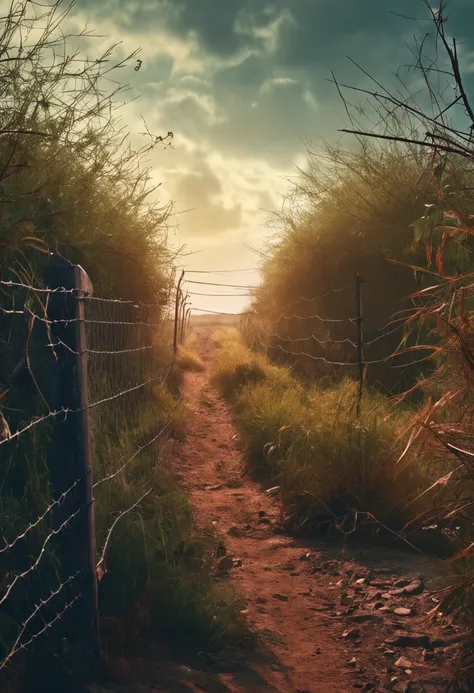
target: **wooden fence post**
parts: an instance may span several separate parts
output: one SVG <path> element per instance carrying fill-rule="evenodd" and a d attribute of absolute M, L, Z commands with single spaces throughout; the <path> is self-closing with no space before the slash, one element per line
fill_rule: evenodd
<path fill-rule="evenodd" d="M 72 607 L 65 611 L 62 631 L 75 661 L 79 662 L 81 674 L 92 675 L 100 671 L 100 655 L 98 613 L 98 598 L 92 465 L 90 454 L 86 340 L 84 316 L 84 297 L 92 295 L 92 285 L 85 271 L 79 265 L 73 265 L 59 255 L 55 255 L 46 269 L 45 284 L 52 291 L 48 298 L 47 316 L 50 321 L 51 342 L 55 357 L 53 390 L 54 410 L 66 411 L 55 417 L 52 433 L 50 463 L 50 479 L 54 499 L 73 487 L 53 514 L 55 528 L 62 528 L 57 537 L 56 549 L 59 560 L 59 572 L 62 583 L 76 575 L 65 592 L 65 599 L 77 598 Z"/>
<path fill-rule="evenodd" d="M 183 269 L 177 286 L 176 292 L 175 305 L 174 333 L 173 342 L 173 354 L 176 355 L 178 346 L 178 340 L 179 318 L 179 314 L 181 295 L 181 284 L 183 280 L 185 273 Z"/>
<path fill-rule="evenodd" d="M 360 418 L 365 375 L 365 368 L 363 348 L 363 316 L 362 299 L 361 284 L 365 282 L 358 273 L 356 276 L 356 315 L 357 337 L 357 359 L 358 363 L 359 385 L 358 389 L 356 410 L 357 418 Z"/>

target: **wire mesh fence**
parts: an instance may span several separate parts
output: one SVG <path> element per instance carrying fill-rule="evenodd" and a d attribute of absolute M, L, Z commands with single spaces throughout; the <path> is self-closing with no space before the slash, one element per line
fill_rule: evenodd
<path fill-rule="evenodd" d="M 49 266 L 44 287 L 6 278 L 0 281 L 0 555 L 0 687 L 15 671 L 24 670 L 28 688 L 35 689 L 31 679 L 46 670 L 54 688 L 54 669 L 58 676 L 78 675 L 99 665 L 98 592 L 100 579 L 107 573 L 107 556 L 115 527 L 127 513 L 132 512 L 153 490 L 152 477 L 144 467 L 151 455 L 157 467 L 165 457 L 171 420 L 166 408 L 159 405 L 172 361 L 171 343 L 173 326 L 167 308 L 93 296 L 91 287 L 81 269 L 57 257 Z"/>

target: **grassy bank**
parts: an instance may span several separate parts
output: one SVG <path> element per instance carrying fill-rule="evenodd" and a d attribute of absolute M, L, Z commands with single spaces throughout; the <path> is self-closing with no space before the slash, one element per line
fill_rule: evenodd
<path fill-rule="evenodd" d="M 299 524 L 311 526 L 331 522 L 348 532 L 366 523 L 377 526 L 379 522 L 395 530 L 400 530 L 416 515 L 427 508 L 427 495 L 420 498 L 433 471 L 428 469 L 427 460 L 415 447 L 399 464 L 399 458 L 404 448 L 404 435 L 414 412 L 408 409 L 395 408 L 385 396 L 370 390 L 364 393 L 360 420 L 355 417 L 356 384 L 348 378 L 339 383 L 304 386 L 292 376 L 288 369 L 275 366 L 262 355 L 248 350 L 235 332 L 218 336 L 221 346 L 214 365 L 214 381 L 224 396 L 229 397 L 234 407 L 235 417 L 250 470 L 260 480 L 270 486 L 279 486 L 281 497 L 292 518 Z"/>
<path fill-rule="evenodd" d="M 185 436 L 186 409 L 182 399 L 170 394 L 164 387 L 154 387 L 139 405 L 134 401 L 134 415 L 124 416 L 123 406 L 117 411 L 94 420 L 93 451 L 95 456 L 97 480 L 117 474 L 97 487 L 97 534 L 99 546 L 103 546 L 110 527 L 110 519 L 148 492 L 134 512 L 126 514 L 115 527 L 107 552 L 106 571 L 100 583 L 100 601 L 106 659 L 113 667 L 118 655 L 151 636 L 180 644 L 195 643 L 202 647 L 217 647 L 226 642 L 240 640 L 245 637 L 245 620 L 240 611 L 243 607 L 235 595 L 214 582 L 212 575 L 217 540 L 209 533 L 195 528 L 187 496 L 170 468 L 170 460 L 177 440 Z M 118 423 L 121 436 L 114 435 Z M 116 473 L 126 463 L 125 469 Z"/>

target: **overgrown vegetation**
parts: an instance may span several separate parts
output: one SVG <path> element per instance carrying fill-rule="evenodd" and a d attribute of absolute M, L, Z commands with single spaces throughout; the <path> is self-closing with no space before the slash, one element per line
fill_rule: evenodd
<path fill-rule="evenodd" d="M 63 34 L 67 12 L 60 1 L 47 7 L 22 0 L 12 4 L 0 21 L 0 280 L 16 282 L 24 286 L 0 286 L 0 419 L 2 440 L 51 411 L 52 339 L 45 325 L 44 271 L 52 251 L 84 266 L 94 285 L 94 296 L 128 300 L 127 304 L 92 303 L 88 315 L 98 322 L 97 331 L 88 333 L 88 346 L 98 349 L 89 355 L 89 403 L 93 403 L 145 382 L 146 386 L 90 410 L 96 500 L 97 543 L 99 551 L 100 607 L 107 660 L 123 649 L 138 632 L 166 637 L 190 638 L 207 647 L 246 635 L 238 598 L 215 586 L 210 573 L 215 542 L 212 535 L 195 529 L 187 499 L 167 463 L 175 441 L 184 438 L 186 409 L 179 395 L 179 366 L 171 363 L 168 304 L 173 256 L 168 250 L 166 224 L 171 205 L 158 202 L 145 158 L 154 147 L 166 145 L 173 137 L 147 134 L 143 148 L 137 147 L 121 127 L 115 110 L 123 104 L 122 89 L 110 78 L 118 68 L 130 65 L 130 60 L 116 60 L 113 48 L 93 60 L 74 50 L 74 45 L 88 37 Z M 39 569 L 31 571 L 0 608 L 0 661 L 8 654 L 19 633 L 27 639 L 57 614 L 51 600 L 38 617 L 33 619 L 24 633 L 20 628 L 39 602 L 59 588 L 53 542 L 43 545 L 52 524 L 49 446 L 53 417 L 10 440 L 0 447 L 0 507 L 2 534 L 7 542 L 16 541 L 14 549 L 2 555 L 1 596 L 13 578 L 40 555 Z M 64 663 L 80 675 L 82 664 L 64 656 Z M 15 540 L 30 525 L 24 539 Z M 12 663 L 21 664 L 22 652 Z"/>
<path fill-rule="evenodd" d="M 182 369 L 186 371 L 202 371 L 204 367 L 197 353 L 197 336 L 196 332 L 191 332 L 185 340 L 183 344 L 179 346 L 176 361 L 177 365 Z"/>
<path fill-rule="evenodd" d="M 307 374 L 328 374 L 333 378 L 332 392 L 345 387 L 344 370 L 298 354 L 303 350 L 297 341 L 304 338 L 304 350 L 332 361 L 349 361 L 350 349 L 345 340 L 354 340 L 356 330 L 325 324 L 324 319 L 354 316 L 354 293 L 334 291 L 354 282 L 356 271 L 368 282 L 364 287 L 365 340 L 370 343 L 398 311 L 403 318 L 403 330 L 379 341 L 377 348 L 366 350 L 365 360 L 387 358 L 395 350 L 415 362 L 403 376 L 392 367 L 398 362 L 390 357 L 382 366 L 368 364 L 367 380 L 407 400 L 417 394 L 421 407 L 408 418 L 397 409 L 388 421 L 408 429 L 397 465 L 400 470 L 411 466 L 416 479 L 420 448 L 438 468 L 432 479 L 426 479 L 425 497 L 435 489 L 435 505 L 427 504 L 418 520 L 432 523 L 449 536 L 454 546 L 463 548 L 450 560 L 451 582 L 438 609 L 444 614 L 460 618 L 474 629 L 473 516 L 473 467 L 472 318 L 474 210 L 473 201 L 472 134 L 474 115 L 470 94 L 469 69 L 464 76 L 458 41 L 449 35 L 447 3 L 441 0 L 436 7 L 424 0 L 423 37 L 415 41 L 415 65 L 406 72 L 407 87 L 400 70 L 396 84 L 381 84 L 376 75 L 363 71 L 371 84 L 368 89 L 337 85 L 350 122 L 343 131 L 356 137 L 346 149 L 325 146 L 322 153 L 310 148 L 308 165 L 294 189 L 288 212 L 281 216 L 281 232 L 269 249 L 263 263 L 264 282 L 256 295 L 253 318 L 244 325 L 251 344 L 264 349 L 280 346 L 280 358 Z M 411 87 L 414 72 L 426 88 L 414 94 Z M 462 675 L 470 677 L 469 691 L 473 683 L 472 665 L 467 662 Z M 340 418 L 336 411 L 328 409 L 337 434 Z M 261 403 L 258 391 L 248 401 L 249 409 Z M 318 404 L 326 401 L 331 388 L 320 395 Z M 307 319 L 300 320 L 280 316 L 294 313 Z M 323 320 L 308 320 L 316 312 Z M 367 392 L 368 401 L 380 396 Z M 412 481 L 405 479 L 410 494 Z M 359 101 L 352 107 L 355 92 Z M 351 428 L 359 424 L 351 418 Z"/>
<path fill-rule="evenodd" d="M 264 356 L 247 350 L 236 332 L 220 337 L 221 349 L 216 358 L 214 379 L 221 392 L 232 401 L 243 447 L 252 473 L 265 484 L 279 487 L 279 494 L 294 523 L 309 528 L 336 526 L 352 533 L 368 527 L 378 529 L 381 524 L 393 531 L 400 531 L 421 512 L 432 506 L 432 497 L 423 493 L 436 473 L 427 456 L 414 447 L 403 465 L 397 464 L 406 443 L 404 435 L 415 412 L 397 407 L 385 396 L 369 389 L 365 395 L 360 420 L 355 415 L 357 384 L 346 377 L 337 384 L 329 380 L 308 386 L 293 378 L 288 369 L 271 364 Z"/>

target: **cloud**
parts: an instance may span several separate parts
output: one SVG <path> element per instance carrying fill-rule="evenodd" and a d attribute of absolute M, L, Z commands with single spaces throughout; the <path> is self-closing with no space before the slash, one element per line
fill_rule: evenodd
<path fill-rule="evenodd" d="M 163 182 L 159 197 L 175 199 L 181 236 L 195 249 L 201 246 L 214 261 L 220 252 L 225 259 L 230 242 L 244 254 L 244 242 L 257 243 L 268 215 L 260 209 L 278 209 L 280 197 L 288 187 L 287 178 L 294 171 L 292 162 L 304 163 L 304 139 L 317 140 L 321 134 L 331 140 L 339 136 L 337 130 L 347 124 L 346 114 L 330 75 L 333 70 L 339 80 L 361 88 L 370 85 L 370 79 L 347 60 L 348 55 L 384 84 L 396 81 L 392 74 L 400 64 L 413 62 L 405 41 L 413 45 L 412 33 L 423 33 L 425 25 L 392 14 L 413 15 L 413 0 L 365 0 L 361 3 L 345 0 L 235 0 L 79 0 L 73 18 L 78 27 L 87 18 L 98 33 L 110 36 L 103 45 L 122 39 L 121 56 L 141 47 L 142 68 L 136 73 L 131 65 L 124 74 L 131 84 L 131 96 L 141 97 L 125 112 L 127 121 L 135 130 L 143 114 L 152 132 L 175 132 L 174 148 L 155 152 L 151 158 L 154 180 Z M 474 22 L 473 0 L 457 0 L 451 11 L 449 30 L 463 40 Z M 468 78 L 474 81 L 472 43 L 468 40 L 460 51 L 467 64 Z M 416 12 L 422 14 L 425 9 L 421 0 Z M 364 102 L 355 95 L 355 103 Z"/>

